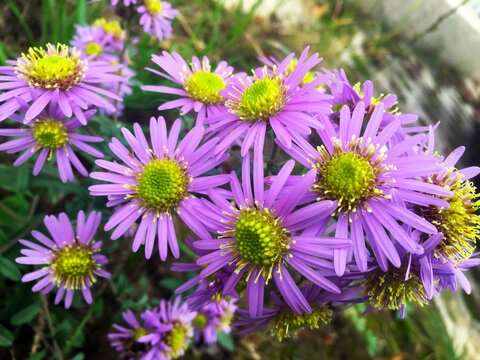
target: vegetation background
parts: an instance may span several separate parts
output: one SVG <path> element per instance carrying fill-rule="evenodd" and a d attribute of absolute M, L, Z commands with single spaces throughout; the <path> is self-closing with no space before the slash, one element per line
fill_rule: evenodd
<path fill-rule="evenodd" d="M 137 38 L 137 53 L 131 48 L 131 66 L 137 73 L 133 94 L 125 99 L 125 111 L 119 122 L 105 116 L 96 116 L 89 124 L 88 131 L 106 139 L 119 135 L 121 127 L 137 121 L 144 124 L 153 115 L 158 116 L 157 106 L 169 99 L 165 95 L 140 91 L 140 85 L 158 83 L 144 67 L 151 66 L 151 54 L 165 50 L 179 52 L 184 58 L 206 55 L 214 62 L 224 59 L 238 71 L 246 71 L 260 64 L 258 57 L 268 54 L 280 57 L 292 51 L 299 52 L 308 44 L 325 59 L 321 65 L 330 69 L 344 67 L 351 82 L 373 79 L 376 93 L 396 93 L 399 97 L 399 107 L 408 104 L 408 109 L 421 114 L 420 123 L 443 122 L 439 137 L 446 152 L 463 143 L 468 145 L 464 166 L 477 164 L 480 147 L 478 140 L 480 105 L 478 84 L 443 63 L 439 56 L 442 49 L 427 52 L 414 41 L 404 38 L 402 28 L 391 28 L 377 16 L 362 11 L 357 1 L 327 0 L 290 1 L 294 14 L 300 4 L 306 10 L 297 22 L 274 7 L 271 13 L 261 13 L 262 1 L 258 1 L 249 9 L 237 1 L 203 0 L 172 0 L 172 6 L 181 12 L 173 23 L 174 37 L 160 43 L 143 32 L 136 20 L 128 20 L 129 13 L 112 13 L 107 0 L 87 4 L 87 0 L 1 0 L 0 5 L 0 66 L 8 59 L 14 59 L 31 46 L 60 42 L 69 43 L 74 33 L 74 24 L 90 24 L 98 17 L 121 17 L 123 26 L 129 26 L 131 35 Z M 169 298 L 186 277 L 170 271 L 171 260 L 162 263 L 156 255 L 146 262 L 142 253 L 131 254 L 131 239 L 109 240 L 108 234 L 98 231 L 96 239 L 104 241 L 104 252 L 111 260 L 107 268 L 113 275 L 111 281 L 101 281 L 94 289 L 94 304 L 88 307 L 78 296 L 69 312 L 61 306 L 54 306 L 51 297 L 31 292 L 31 285 L 19 282 L 28 267 L 14 263 L 21 247 L 17 239 L 28 238 L 33 229 L 41 228 L 44 215 L 66 211 L 72 219 L 79 210 L 102 210 L 104 222 L 109 216 L 102 199 L 92 199 L 86 190 L 93 180 L 79 177 L 72 183 L 62 184 L 52 164 L 35 177 L 31 173 L 32 164 L 13 168 L 14 156 L 2 153 L 0 159 L 0 303 L 0 359 L 53 359 L 57 347 L 64 359 L 117 359 L 107 337 L 112 323 L 121 322 L 120 312 L 128 308 L 137 311 L 158 304 L 161 298 Z M 281 343 L 260 331 L 250 335 L 220 335 L 218 346 L 192 346 L 184 358 L 197 359 L 454 359 L 474 358 L 480 351 L 480 278 L 478 270 L 472 270 L 472 295 L 445 293 L 426 308 L 410 307 L 405 319 L 401 320 L 396 313 L 387 311 L 362 316 L 362 305 L 354 306 L 328 324 L 314 331 L 302 331 L 294 338 Z M 458 117 L 468 122 L 470 131 L 464 134 L 457 126 Z M 193 259 L 187 248 L 182 247 L 182 257 L 187 261 Z M 161 114 L 171 120 L 178 116 L 172 111 Z M 99 149 L 110 155 L 106 140 Z M 438 31 L 444 19 L 438 19 L 437 28 L 424 31 Z M 445 90 L 450 97 L 447 103 L 442 95 Z M 89 170 L 95 170 L 92 159 L 84 158 L 91 163 Z M 236 168 L 235 155 L 229 166 Z M 188 125 L 193 118 L 183 117 Z"/>

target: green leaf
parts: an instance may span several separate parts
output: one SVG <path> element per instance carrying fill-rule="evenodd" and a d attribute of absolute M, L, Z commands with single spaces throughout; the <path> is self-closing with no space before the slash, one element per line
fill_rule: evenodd
<path fill-rule="evenodd" d="M 82 353 L 79 353 L 73 357 L 72 360 L 83 360 L 85 357 L 86 356 Z"/>
<path fill-rule="evenodd" d="M 222 331 L 218 331 L 217 334 L 217 340 L 220 345 L 221 346 L 228 351 L 233 352 L 235 349 L 235 347 L 233 339 L 232 334 L 227 334 Z"/>
<path fill-rule="evenodd" d="M 179 279 L 169 278 L 163 278 L 159 283 L 160 286 L 164 287 L 164 288 L 173 292 L 174 290 L 183 284 L 183 281 Z"/>
<path fill-rule="evenodd" d="M 19 325 L 29 322 L 35 318 L 39 311 L 41 306 L 41 302 L 36 302 L 16 313 L 11 319 L 11 323 L 16 326 Z"/>
<path fill-rule="evenodd" d="M 19 281 L 21 278 L 21 273 L 17 267 L 15 263 L 3 257 L 0 257 L 0 273 L 4 276 L 10 279 L 15 281 Z"/>
<path fill-rule="evenodd" d="M 11 345 L 13 341 L 13 335 L 10 331 L 0 324 L 0 346 L 6 347 Z"/>
<path fill-rule="evenodd" d="M 46 349 L 41 350 L 43 351 L 38 352 L 27 358 L 27 360 L 41 360 L 45 357 L 46 351 Z"/>

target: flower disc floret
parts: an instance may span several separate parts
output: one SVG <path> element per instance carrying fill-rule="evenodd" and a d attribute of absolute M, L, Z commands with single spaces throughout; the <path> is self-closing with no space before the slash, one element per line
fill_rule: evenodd
<path fill-rule="evenodd" d="M 172 207 L 176 207 L 181 201 L 187 197 L 188 193 L 188 189 L 189 178 L 186 174 L 186 167 L 183 167 L 177 162 L 168 158 L 163 160 L 157 159 L 145 165 L 142 172 L 139 176 L 137 181 L 136 192 L 137 195 L 147 207 L 164 212 L 168 212 Z"/>
<path fill-rule="evenodd" d="M 479 194 L 476 193 L 476 188 L 471 181 L 464 180 L 462 175 L 452 168 L 441 176 L 434 175 L 433 177 L 426 178 L 424 181 L 448 188 L 453 193 L 453 197 L 440 197 L 451 205 L 447 208 L 442 208 L 434 206 L 423 207 L 419 205 L 417 212 L 424 218 L 435 226 L 439 232 L 443 232 L 443 239 L 434 250 L 434 255 L 438 258 L 453 261 L 455 264 L 469 259 L 475 249 L 476 240 L 480 237 L 480 217 L 477 213 L 480 208 Z"/>
<path fill-rule="evenodd" d="M 403 266 L 399 268 L 391 267 L 385 272 L 378 268 L 367 273 L 361 283 L 363 296 L 368 296 L 370 304 L 379 309 L 387 309 L 397 310 L 404 306 L 408 302 L 415 302 L 422 306 L 427 303 L 427 297 L 424 286 L 419 274 L 415 273 L 414 271 L 410 271 L 406 280 L 406 268 Z"/>
<path fill-rule="evenodd" d="M 316 304 L 312 306 L 312 313 L 302 313 L 300 316 L 287 307 L 281 309 L 272 321 L 272 328 L 270 332 L 271 336 L 276 336 L 280 342 L 285 338 L 288 338 L 298 330 L 307 329 L 315 329 L 319 327 L 319 323 L 320 321 L 326 324 L 330 322 L 333 314 L 333 311 L 328 306 L 320 304 Z"/>
<path fill-rule="evenodd" d="M 237 218 L 234 229 L 235 244 L 238 252 L 243 259 L 249 264 L 261 267 L 273 264 L 281 255 L 286 247 L 286 235 L 279 219 L 276 219 L 268 209 L 249 209 L 242 211 L 241 215 Z"/>
<path fill-rule="evenodd" d="M 170 331 L 166 333 L 165 337 L 165 341 L 166 345 L 170 348 L 170 352 L 168 354 L 168 358 L 175 359 L 181 356 L 188 347 L 191 334 L 190 336 L 191 331 L 190 324 L 183 324 L 177 320 L 172 323 L 173 327 Z"/>
<path fill-rule="evenodd" d="M 193 320 L 192 322 L 195 328 L 204 328 L 207 324 L 207 319 L 206 315 L 199 313 Z"/>
<path fill-rule="evenodd" d="M 59 44 L 55 47 L 49 43 L 45 49 L 41 48 L 30 48 L 27 55 L 23 54 L 16 67 L 16 73 L 18 77 L 27 81 L 30 86 L 46 90 L 58 89 L 64 92 L 70 90 L 85 77 L 85 71 L 87 68 L 86 60 L 79 60 L 80 53 L 74 49 L 70 50 L 67 45 Z"/>
<path fill-rule="evenodd" d="M 381 155 L 375 158 L 375 148 L 371 144 L 365 147 L 357 146 L 363 142 L 361 138 L 356 141 L 352 142 L 344 152 L 337 141 L 332 155 L 322 146 L 317 149 L 321 157 L 317 162 L 312 164 L 317 171 L 317 178 L 312 190 L 321 194 L 317 200 L 334 200 L 338 201 L 338 211 L 347 212 L 351 211 L 355 212 L 359 207 L 367 207 L 365 202 L 375 197 L 388 197 L 378 187 L 383 183 L 378 180 L 390 167 L 381 163 L 382 157 Z"/>
<path fill-rule="evenodd" d="M 219 75 L 206 71 L 200 71 L 193 74 L 186 79 L 185 89 L 190 97 L 195 101 L 199 101 L 207 105 L 223 104 L 224 100 L 224 97 L 217 93 L 225 88 L 225 82 Z"/>
<path fill-rule="evenodd" d="M 44 148 L 57 149 L 63 146 L 68 140 L 68 132 L 64 124 L 60 121 L 56 119 L 51 118 L 47 118 L 42 120 L 37 120 L 33 126 L 33 133 L 34 137 L 39 143 L 40 147 Z"/>
<path fill-rule="evenodd" d="M 145 7 L 148 13 L 155 16 L 156 15 L 161 15 L 162 3 L 160 0 L 145 0 Z"/>
<path fill-rule="evenodd" d="M 95 42 L 91 42 L 86 46 L 85 51 L 87 55 L 91 55 L 100 53 L 102 50 L 102 49 L 101 45 Z"/>
<path fill-rule="evenodd" d="M 257 122 L 266 121 L 281 111 L 286 102 L 286 94 L 287 88 L 283 85 L 284 79 L 280 76 L 276 76 L 275 71 L 271 77 L 268 75 L 266 69 L 263 70 L 264 78 L 258 79 L 255 74 L 255 79 L 250 86 L 245 88 L 241 97 L 238 101 L 230 100 L 226 102 L 226 106 L 241 119 L 251 122 Z"/>
<path fill-rule="evenodd" d="M 75 243 L 64 247 L 54 256 L 50 267 L 53 269 L 54 277 L 59 283 L 65 283 L 65 286 L 70 286 L 76 289 L 83 288 L 85 287 L 85 279 L 91 279 L 93 282 L 93 271 L 96 266 L 96 262 L 93 257 L 93 253 L 90 247 Z"/>
<path fill-rule="evenodd" d="M 107 33 L 112 35 L 115 40 L 119 40 L 122 36 L 123 34 L 123 30 L 121 26 L 119 21 L 114 20 L 110 21 L 104 18 L 100 18 L 96 20 L 95 20 L 92 26 L 95 27 L 101 27 Z"/>

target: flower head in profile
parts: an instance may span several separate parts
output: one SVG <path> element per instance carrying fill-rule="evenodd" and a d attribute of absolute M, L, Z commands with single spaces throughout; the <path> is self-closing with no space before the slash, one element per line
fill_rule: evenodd
<path fill-rule="evenodd" d="M 324 121 L 324 129 L 318 132 L 324 145 L 315 149 L 302 137 L 298 136 L 294 139 L 299 146 L 284 150 L 301 163 L 317 172 L 315 181 L 310 191 L 312 200 L 322 201 L 326 200 L 335 201 L 337 205 L 332 214 L 338 219 L 335 232 L 337 236 L 351 237 L 354 243 L 353 253 L 361 271 L 367 271 L 367 260 L 370 253 L 365 244 L 364 233 L 382 271 L 387 271 L 389 261 L 396 267 L 401 267 L 402 261 L 393 243 L 399 243 L 404 249 L 413 253 L 419 253 L 423 251 L 400 224 L 404 224 L 429 234 L 435 234 L 437 230 L 434 225 L 412 211 L 399 205 L 397 200 L 399 196 L 411 204 L 438 204 L 449 206 L 436 196 L 453 196 L 452 192 L 442 186 L 423 182 L 420 177 L 434 174 L 441 168 L 434 156 L 416 152 L 417 148 L 425 138 L 424 133 L 409 137 L 388 148 L 392 137 L 401 126 L 401 121 L 396 119 L 379 132 L 379 128 L 383 115 L 383 105 L 379 104 L 365 123 L 364 118 L 365 109 L 363 103 L 359 103 L 351 114 L 348 107 L 344 106 L 341 111 L 338 132 L 333 128 L 330 121 Z M 345 270 L 347 252 L 340 249 L 335 251 L 335 266 L 337 275 L 341 276 Z"/>
<path fill-rule="evenodd" d="M 145 32 L 156 36 L 161 41 L 170 38 L 172 34 L 171 18 L 172 20 L 178 12 L 178 10 L 172 8 L 169 2 L 157 0 L 144 0 L 143 4 L 136 9 L 141 15 L 140 20 L 140 24 Z"/>
<path fill-rule="evenodd" d="M 108 334 L 109 339 L 112 341 L 111 345 L 116 349 L 121 358 L 132 360 L 164 359 L 163 352 L 166 348 L 164 341 L 164 336 L 173 328 L 172 325 L 166 325 L 161 323 L 159 315 L 157 311 L 145 310 L 140 316 L 142 321 L 138 321 L 132 311 L 128 310 L 122 313 L 123 318 L 129 327 L 125 327 L 114 323 L 113 327 L 117 332 Z"/>
<path fill-rule="evenodd" d="M 195 334 L 195 339 L 197 342 L 202 341 L 208 344 L 214 344 L 217 340 L 217 332 L 221 331 L 227 334 L 231 331 L 230 325 L 237 307 L 235 299 L 221 299 L 218 301 L 211 301 L 204 304 L 201 308 L 197 310 L 197 314 L 192 322 Z"/>
<path fill-rule="evenodd" d="M 155 242 L 155 237 L 158 232 L 158 243 L 161 260 L 166 260 L 169 246 L 174 257 L 179 257 L 179 250 L 171 213 L 176 212 L 190 228 L 201 233 L 206 232 L 192 214 L 191 205 L 195 199 L 193 193 L 204 193 L 209 189 L 228 182 L 228 175 L 200 176 L 221 163 L 227 158 L 212 159 L 212 151 L 218 140 L 213 138 L 200 146 L 204 132 L 202 127 L 194 127 L 177 145 L 181 124 L 179 119 L 174 123 L 168 136 L 164 119 L 159 116 L 158 121 L 153 117 L 150 122 L 150 146 L 138 122 L 134 126 L 134 135 L 124 127 L 122 132 L 131 149 L 130 151 L 115 137 L 109 145 L 111 150 L 124 164 L 100 160 L 95 162 L 101 167 L 111 172 L 94 172 L 89 175 L 93 178 L 113 183 L 95 185 L 88 187 L 92 196 L 109 196 L 108 206 L 124 205 L 116 210 L 105 226 L 106 231 L 116 227 L 110 238 L 116 239 L 126 232 L 137 219 L 141 218 L 133 244 L 133 250 L 137 251 L 141 244 L 145 244 L 145 254 L 147 258 L 151 256 Z"/>
<path fill-rule="evenodd" d="M 319 130 L 322 126 L 317 116 L 327 116 L 331 111 L 329 102 L 330 96 L 313 90 L 321 81 L 316 79 L 303 87 L 299 86 L 306 74 L 322 60 L 317 53 L 307 58 L 308 46 L 302 53 L 293 71 L 287 74 L 285 70 L 295 54 L 291 54 L 278 65 L 270 69 L 266 66 L 262 68 L 257 68 L 251 77 L 239 77 L 231 81 L 221 93 L 227 100 L 223 111 L 206 119 L 210 126 L 209 131 L 217 135 L 221 140 L 215 151 L 218 155 L 225 152 L 232 144 L 240 138 L 244 137 L 241 151 L 242 157 L 253 146 L 257 153 L 263 152 L 263 145 L 267 126 L 271 127 L 277 139 L 287 148 L 291 147 L 292 134 L 309 135 L 312 128 Z"/>
<path fill-rule="evenodd" d="M 25 114 L 25 123 L 29 123 L 49 105 L 56 107 L 67 117 L 71 117 L 73 113 L 83 126 L 88 122 L 83 112 L 91 105 L 113 110 L 116 109 L 103 96 L 120 101 L 120 97 L 110 92 L 100 88 L 97 84 L 111 82 L 117 83 L 124 80 L 121 76 L 113 74 L 120 66 L 98 61 L 82 59 L 79 52 L 75 49 L 62 44 L 53 45 L 48 43 L 46 47 L 30 48 L 27 54 L 23 54 L 15 61 L 7 61 L 9 66 L 0 67 L 1 76 L 0 89 L 4 91 L 0 96 L 0 120 L 4 120 L 24 106 L 24 103 L 30 103 L 29 107 Z"/>
<path fill-rule="evenodd" d="M 230 295 L 237 285 L 246 284 L 246 297 L 251 317 L 262 315 L 265 287 L 273 282 L 285 301 L 296 313 L 311 312 L 310 306 L 302 294 L 295 281 L 301 275 L 313 283 L 333 293 L 340 292 L 339 288 L 325 276 L 333 274 L 333 249 L 350 247 L 351 242 L 344 238 L 329 238 L 318 236 L 302 235 L 309 227 L 323 221 L 328 222 L 332 210 L 337 204 L 329 200 L 294 210 L 308 191 L 315 178 L 315 172 L 311 171 L 294 187 L 284 187 L 294 166 L 294 161 L 287 162 L 281 170 L 268 191 L 264 190 L 263 169 L 254 164 L 253 192 L 250 183 L 250 161 L 247 153 L 243 165 L 241 186 L 234 172 L 231 175 L 231 186 L 235 203 L 231 203 L 217 191 L 212 190 L 208 193 L 214 204 L 203 201 L 203 206 L 194 206 L 197 216 L 214 235 L 214 239 L 202 238 L 194 243 L 194 247 L 211 251 L 197 260 L 197 264 L 205 266 L 199 275 L 205 279 L 227 267 L 234 267 L 233 273 L 223 282 L 223 295 Z"/>
<path fill-rule="evenodd" d="M 211 116 L 221 111 L 225 101 L 225 97 L 218 93 L 224 89 L 232 75 L 233 68 L 227 65 L 226 61 L 221 61 L 212 72 L 209 60 L 206 56 L 200 61 L 197 57 L 193 57 L 190 67 L 178 53 L 174 52 L 171 55 L 164 51 L 161 56 L 153 55 L 151 60 L 163 69 L 166 73 L 160 73 L 155 70 L 147 68 L 150 71 L 168 79 L 182 87 L 181 89 L 164 86 L 143 86 L 142 90 L 178 95 L 182 98 L 163 103 L 158 109 L 163 110 L 180 107 L 180 114 L 183 115 L 193 110 L 198 113 L 196 125 L 203 125 L 206 116 Z"/>
<path fill-rule="evenodd" d="M 87 144 L 102 142 L 103 138 L 76 133 L 76 130 L 82 125 L 76 117 L 65 119 L 65 115 L 58 109 L 53 110 L 45 109 L 38 115 L 34 121 L 29 123 L 25 128 L 4 128 L 0 129 L 0 136 L 16 137 L 0 145 L 0 150 L 4 150 L 8 153 L 15 153 L 25 150 L 14 163 L 14 167 L 23 163 L 35 154 L 38 154 L 33 170 L 35 176 L 40 172 L 46 160 L 49 161 L 55 156 L 61 181 L 66 182 L 74 180 L 74 174 L 72 169 L 72 165 L 78 172 L 84 176 L 88 176 L 88 172 L 73 150 L 77 148 L 97 158 L 102 158 L 104 154 Z M 13 113 L 10 118 L 22 124 L 24 123 L 24 117 Z M 89 110 L 84 113 L 85 119 L 89 120 L 95 113 L 95 110 Z M 27 111 L 29 105 L 24 105 L 24 111 Z"/>
<path fill-rule="evenodd" d="M 59 303 L 65 295 L 65 307 L 70 308 L 75 290 L 81 290 L 86 303 L 92 303 L 91 287 L 96 281 L 98 277 L 110 278 L 111 274 L 101 268 L 109 262 L 106 257 L 99 254 L 102 242 L 94 242 L 93 238 L 100 223 L 101 213 L 91 212 L 87 219 L 81 210 L 77 216 L 76 233 L 75 234 L 69 219 L 65 213 L 61 213 L 58 218 L 52 215 L 44 217 L 44 223 L 54 241 L 38 231 L 32 231 L 32 235 L 40 244 L 26 240 L 19 240 L 26 248 L 21 250 L 22 257 L 16 259 L 16 263 L 44 266 L 40 269 L 23 276 L 22 281 L 26 282 L 41 279 L 33 286 L 32 291 L 41 291 L 46 294 L 56 287 L 58 288 L 55 300 L 55 304 Z"/>

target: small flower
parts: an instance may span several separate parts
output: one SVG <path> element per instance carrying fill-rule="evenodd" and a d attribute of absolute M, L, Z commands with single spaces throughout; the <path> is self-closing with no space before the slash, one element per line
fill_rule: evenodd
<path fill-rule="evenodd" d="M 181 98 L 163 104 L 157 109 L 164 110 L 179 107 L 181 116 L 193 110 L 198 113 L 197 118 L 196 125 L 203 125 L 205 118 L 221 111 L 225 101 L 224 96 L 220 95 L 219 91 L 224 89 L 232 74 L 233 68 L 224 61 L 220 62 L 212 73 L 211 66 L 207 57 L 203 58 L 202 63 L 197 57 L 193 57 L 190 67 L 178 53 L 170 54 L 164 51 L 161 56 L 153 55 L 151 60 L 161 67 L 166 73 L 160 73 L 152 69 L 147 69 L 180 85 L 183 89 L 179 89 L 163 86 L 143 86 L 142 90 L 179 95 Z"/>
<path fill-rule="evenodd" d="M 108 206 L 113 206 L 128 202 L 114 213 L 105 226 L 106 231 L 117 227 L 110 238 L 116 239 L 126 232 L 138 218 L 142 217 L 134 239 L 133 250 L 137 251 L 141 244 L 145 244 L 145 254 L 147 258 L 151 257 L 158 227 L 158 243 L 161 260 L 166 260 L 169 246 L 175 258 L 179 257 L 179 250 L 172 218 L 172 211 L 177 212 L 181 219 L 193 230 L 202 232 L 202 228 L 191 211 L 191 205 L 194 198 L 193 193 L 204 193 L 209 189 L 228 182 L 228 175 L 216 175 L 200 177 L 200 175 L 219 165 L 227 157 L 212 159 L 212 150 L 219 139 L 213 139 L 197 148 L 202 139 L 204 132 L 202 127 L 194 127 L 177 146 L 181 123 L 179 118 L 173 125 L 168 138 L 164 119 L 159 116 L 158 121 L 152 117 L 150 125 L 151 148 L 139 124 L 134 124 L 134 135 L 124 127 L 122 132 L 133 151 L 129 151 L 115 137 L 110 144 L 110 148 L 126 165 L 108 161 L 97 161 L 96 164 L 114 173 L 94 172 L 89 175 L 93 178 L 114 183 L 89 186 L 92 196 L 109 196 Z"/>
<path fill-rule="evenodd" d="M 232 80 L 221 93 L 227 100 L 223 111 L 206 119 L 210 126 L 209 131 L 216 134 L 221 140 L 215 151 L 217 155 L 222 154 L 241 136 L 245 135 L 240 155 L 244 156 L 253 145 L 254 149 L 258 154 L 263 153 L 263 145 L 267 126 L 270 125 L 277 138 L 285 147 L 291 148 L 292 134 L 310 135 L 311 128 L 318 129 L 323 128 L 317 117 L 322 114 L 327 117 L 331 110 L 329 103 L 330 95 L 322 94 L 311 90 L 319 84 L 319 80 L 315 80 L 300 89 L 299 85 L 306 74 L 322 60 L 316 53 L 307 59 L 308 46 L 301 55 L 295 68 L 290 74 L 286 75 L 285 71 L 294 54 L 289 55 L 278 67 L 268 68 L 257 68 L 253 73 L 253 77 L 244 78 L 240 77 Z"/>
<path fill-rule="evenodd" d="M 137 2 L 137 0 L 123 0 L 123 3 L 125 6 L 129 6 L 131 4 L 136 4 Z M 111 6 L 116 6 L 118 4 L 119 0 L 111 0 Z"/>
<path fill-rule="evenodd" d="M 64 114 L 57 109 L 50 111 L 45 108 L 37 117 L 34 121 L 29 123 L 27 128 L 18 129 L 8 128 L 4 128 L 0 129 L 0 136 L 14 136 L 15 138 L 0 145 L 0 150 L 4 150 L 8 153 L 14 153 L 25 150 L 14 163 L 14 167 L 20 165 L 36 153 L 39 154 L 33 169 L 33 174 L 37 176 L 44 164 L 45 160 L 50 161 L 55 154 L 61 182 L 74 181 L 74 176 L 71 164 L 84 176 L 88 176 L 88 172 L 76 155 L 73 149 L 75 147 L 97 158 L 102 158 L 104 154 L 85 143 L 90 142 L 102 142 L 103 138 L 87 135 L 74 133 L 81 125 L 80 121 L 75 117 L 65 120 Z M 24 123 L 24 119 L 21 115 L 12 114 L 10 118 L 20 123 Z M 89 110 L 84 113 L 85 119 L 89 120 L 95 113 L 95 110 Z M 25 105 L 24 112 L 29 108 Z"/>
<path fill-rule="evenodd" d="M 318 131 L 324 145 L 315 149 L 302 137 L 296 135 L 295 140 L 299 146 L 284 150 L 301 163 L 316 171 L 316 179 L 310 191 L 312 200 L 322 201 L 326 200 L 335 201 L 337 205 L 332 214 L 338 218 L 336 229 L 337 236 L 351 237 L 354 243 L 353 253 L 361 271 L 366 271 L 369 252 L 365 244 L 364 233 L 382 270 L 387 272 L 388 264 L 387 258 L 395 267 L 400 267 L 402 263 L 401 259 L 393 243 L 397 242 L 407 251 L 420 254 L 423 250 L 411 237 L 398 222 L 411 226 L 428 234 L 436 234 L 436 227 L 410 210 L 399 205 L 396 198 L 400 197 L 412 204 L 438 204 L 437 196 L 453 196 L 452 192 L 438 185 L 423 182 L 418 177 L 430 175 L 441 169 L 433 155 L 419 154 L 414 151 L 425 138 L 424 133 L 408 137 L 389 148 L 387 146 L 395 133 L 401 126 L 401 122 L 397 120 L 391 123 L 381 131 L 378 131 L 383 115 L 383 104 L 376 106 L 368 121 L 364 123 L 364 104 L 359 102 L 352 114 L 347 106 L 343 107 L 340 114 L 340 123 L 338 131 L 334 130 L 328 120 L 324 122 L 324 129 Z M 344 274 L 347 252 L 340 249 L 335 251 L 335 267 L 338 277 Z"/>
<path fill-rule="evenodd" d="M 312 170 L 302 178 L 295 188 L 284 188 L 295 163 L 291 160 L 285 164 L 272 184 L 268 192 L 264 190 L 263 179 L 263 171 L 254 164 L 254 169 L 258 169 L 253 176 L 254 192 L 250 184 L 250 161 L 248 153 L 244 160 L 241 186 L 234 172 L 231 175 L 231 186 L 236 205 L 231 203 L 215 190 L 208 192 L 215 204 L 204 201 L 202 206 L 194 206 L 198 217 L 210 231 L 216 235 L 214 239 L 199 240 L 194 243 L 194 247 L 211 251 L 197 260 L 197 264 L 205 266 L 199 275 L 205 279 L 227 267 L 235 267 L 229 278 L 223 282 L 223 295 L 230 295 L 240 280 L 246 283 L 246 298 L 251 316 L 258 316 L 262 313 L 265 287 L 272 279 L 286 302 L 296 313 L 311 312 L 311 308 L 301 293 L 294 279 L 300 274 L 310 281 L 331 292 L 338 293 L 340 289 L 325 277 L 325 272 L 333 272 L 333 249 L 349 247 L 351 242 L 344 238 L 329 238 L 302 236 L 301 233 L 317 222 L 328 221 L 331 209 L 337 205 L 329 200 L 293 211 L 306 194 L 314 179 L 315 174 Z"/>
<path fill-rule="evenodd" d="M 178 10 L 172 8 L 170 3 L 158 0 L 144 0 L 144 5 L 138 6 L 137 11 L 141 14 L 140 21 L 140 25 L 142 25 L 145 32 L 152 35 L 156 35 L 159 41 L 170 38 L 172 35 L 172 28 L 170 20 L 173 19 L 178 12 Z"/>
<path fill-rule="evenodd" d="M 108 263 L 107 257 L 99 254 L 102 243 L 92 241 L 101 219 L 101 213 L 91 212 L 86 220 L 84 211 L 79 211 L 77 218 L 76 236 L 69 219 L 65 213 L 61 213 L 58 218 L 52 215 L 44 217 L 44 222 L 54 241 L 37 231 L 32 231 L 32 236 L 39 241 L 41 245 L 25 240 L 18 240 L 28 248 L 20 250 L 24 256 L 16 259 L 17 264 L 44 265 L 42 269 L 37 270 L 23 276 L 22 283 L 42 278 L 33 286 L 32 291 L 41 291 L 44 295 L 54 288 L 59 287 L 55 299 L 55 304 L 59 303 L 65 295 L 65 308 L 69 308 L 72 302 L 74 291 L 81 289 L 84 299 L 88 304 L 92 303 L 91 287 L 98 277 L 110 278 L 111 274 L 101 268 Z"/>
<path fill-rule="evenodd" d="M 111 345 L 117 350 L 121 358 L 125 358 L 131 360 L 138 359 L 142 360 L 155 359 L 163 359 L 162 351 L 167 348 L 163 341 L 163 337 L 168 331 L 172 330 L 173 325 L 165 325 L 160 322 L 160 317 L 157 311 L 146 310 L 140 315 L 142 322 L 141 324 L 129 309 L 128 310 L 121 314 L 123 318 L 131 328 L 127 328 L 116 324 L 112 326 L 119 332 L 108 334 L 109 339 L 113 341 Z"/>
<path fill-rule="evenodd" d="M 224 299 L 220 299 L 219 301 L 213 301 L 205 303 L 201 308 L 197 310 L 197 314 L 192 322 L 195 332 L 195 339 L 198 343 L 201 339 L 207 344 L 214 344 L 217 340 L 217 332 L 221 331 L 227 334 L 231 332 L 230 324 L 233 318 L 236 307 L 235 300 L 233 299 L 228 300 Z"/>
<path fill-rule="evenodd" d="M 9 61 L 10 66 L 0 67 L 0 74 L 4 75 L 0 84 L 0 90 L 6 91 L 0 95 L 0 103 L 5 102 L 0 107 L 0 121 L 7 118 L 22 107 L 24 103 L 32 103 L 25 114 L 25 123 L 31 122 L 49 104 L 60 109 L 66 117 L 70 117 L 73 113 L 84 126 L 87 122 L 83 110 L 92 105 L 114 110 L 113 106 L 104 98 L 98 94 L 120 101 L 122 100 L 117 95 L 99 88 L 96 84 L 100 83 L 113 82 L 117 83 L 124 80 L 121 76 L 113 74 L 120 66 L 114 66 L 107 63 L 91 60 L 81 59 L 78 51 L 65 45 L 59 44 L 55 45 L 47 44 L 46 48 L 30 48 L 28 54 L 24 54 L 15 61 Z"/>

